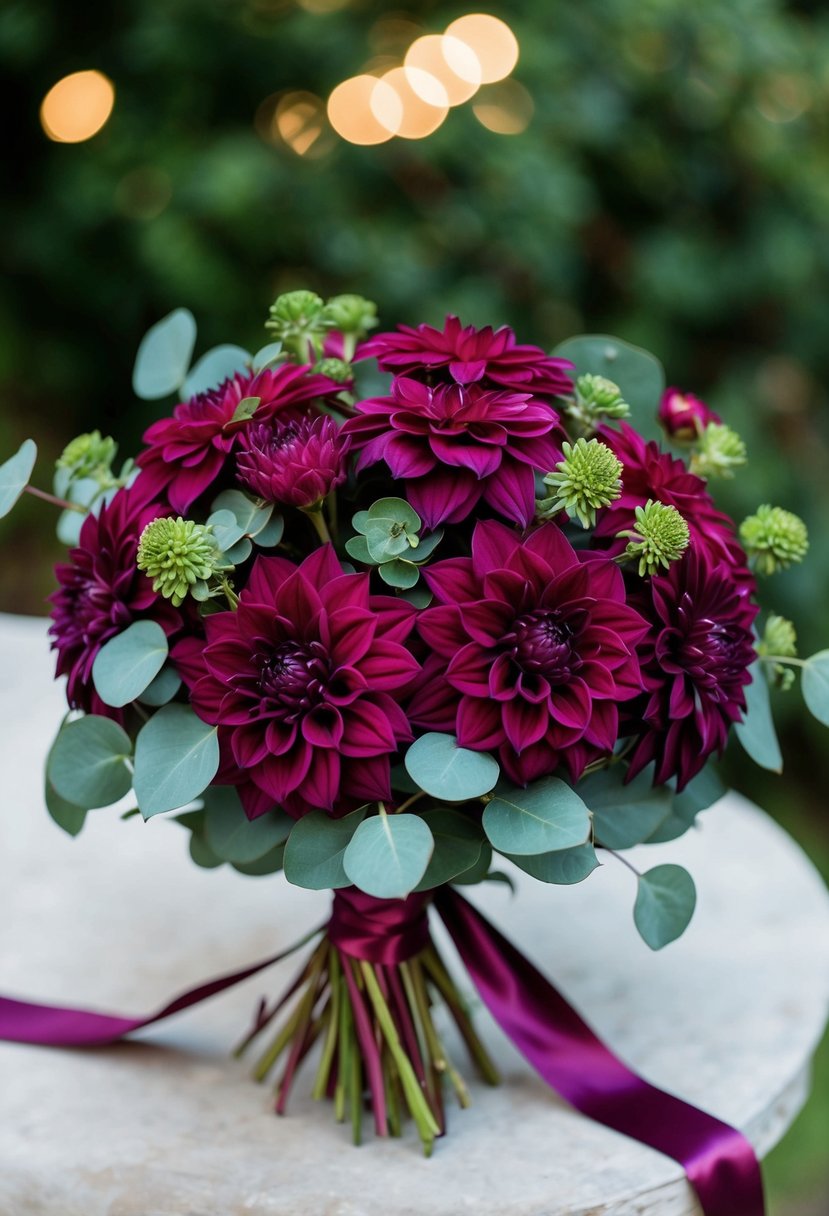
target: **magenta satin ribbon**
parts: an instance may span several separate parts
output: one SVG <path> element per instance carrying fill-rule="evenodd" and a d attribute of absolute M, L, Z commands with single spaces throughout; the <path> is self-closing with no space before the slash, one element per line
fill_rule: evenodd
<path fill-rule="evenodd" d="M 765 1216 L 761 1167 L 750 1143 L 738 1130 L 676 1097 L 656 1088 L 630 1070 L 604 1045 L 563 997 L 518 950 L 454 889 L 443 888 L 434 902 L 478 991 L 496 1021 L 542 1079 L 583 1114 L 680 1162 L 697 1194 L 705 1216 Z M 299 945 L 247 968 L 208 982 L 179 996 L 151 1016 L 132 1018 L 0 998 L 0 1038 L 24 1043 L 57 1046 L 105 1045 L 196 1004 L 248 978 L 286 957 Z M 331 940 L 345 953 L 374 962 L 396 963 L 414 955 L 428 942 L 427 896 L 381 902 L 351 890 L 335 892 L 330 928 Z"/>

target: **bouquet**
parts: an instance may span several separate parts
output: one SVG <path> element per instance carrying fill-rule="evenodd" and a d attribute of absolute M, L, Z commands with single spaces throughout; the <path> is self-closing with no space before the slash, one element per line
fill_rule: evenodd
<path fill-rule="evenodd" d="M 334 892 L 331 916 L 287 993 L 261 1007 L 239 1050 L 258 1046 L 256 1078 L 276 1077 L 276 1111 L 284 1112 L 299 1068 L 317 1043 L 314 1095 L 329 1098 L 358 1141 L 367 1111 L 379 1135 L 398 1134 L 410 1116 L 427 1154 L 446 1125 L 445 1090 L 466 1105 L 468 1090 L 432 1016 L 436 1001 L 446 1005 L 482 1078 L 497 1081 L 458 987 L 430 936 L 427 908 L 439 909 L 487 1003 L 494 1004 L 492 969 L 504 966 L 530 1001 L 539 978 L 459 894 L 459 887 L 510 879 L 501 857 L 542 883 L 583 882 L 601 862 L 622 862 L 632 871 L 633 921 L 647 945 L 658 950 L 682 934 L 694 911 L 695 885 L 684 868 L 662 864 L 640 873 L 623 855 L 633 845 L 677 839 L 724 792 L 711 766 L 734 734 L 761 766 L 780 768 L 767 685 L 790 686 L 799 670 L 807 705 L 829 721 L 829 651 L 801 661 L 792 623 L 768 613 L 758 627 L 758 580 L 803 559 L 808 543 L 804 522 L 781 507 L 764 504 L 738 527 L 715 505 L 710 484 L 746 463 L 745 444 L 702 400 L 665 385 L 653 356 L 604 335 L 570 339 L 552 355 L 518 342 L 510 329 L 417 325 L 375 335 L 376 308 L 363 298 L 296 291 L 278 297 L 266 323 L 271 340 L 257 353 L 222 345 L 191 364 L 196 322 L 179 309 L 150 330 L 137 353 L 133 387 L 147 400 L 178 394 L 179 405 L 148 427 L 137 459 L 116 467 L 116 442 L 95 430 L 72 441 L 58 460 L 52 494 L 29 485 L 36 454 L 31 440 L 0 469 L 0 508 L 4 514 L 25 490 L 57 505 L 69 558 L 57 567 L 50 633 L 69 709 L 48 757 L 45 798 L 53 819 L 75 835 L 89 810 L 135 798 L 123 817 L 166 815 L 187 832 L 193 862 L 263 877 L 282 869 L 289 884 Z M 528 1014 L 514 994 L 502 1022 Z"/>

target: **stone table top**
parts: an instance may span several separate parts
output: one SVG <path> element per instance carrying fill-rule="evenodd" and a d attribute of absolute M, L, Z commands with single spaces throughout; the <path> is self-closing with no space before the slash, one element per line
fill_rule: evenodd
<path fill-rule="evenodd" d="M 699 1210 L 678 1164 L 575 1113 L 539 1082 L 480 1007 L 477 1022 L 505 1078 L 497 1091 L 472 1083 L 473 1108 L 450 1111 L 450 1130 L 430 1161 L 421 1158 L 415 1134 L 352 1148 L 347 1129 L 307 1096 L 312 1077 L 301 1075 L 287 1119 L 272 1115 L 270 1091 L 251 1083 L 245 1063 L 228 1057 L 261 994 L 275 995 L 292 971 L 291 961 L 116 1048 L 68 1051 L 0 1044 L 0 1216 L 463 1216 L 690 1216 Z M 608 863 L 577 888 L 548 887 L 519 877 L 519 896 L 498 884 L 471 897 L 541 966 L 614 1049 L 645 1077 L 744 1129 L 762 1154 L 783 1134 L 806 1098 L 810 1059 L 824 1026 L 829 998 L 829 897 L 811 863 L 780 827 L 736 794 L 702 815 L 702 826 L 677 842 L 648 848 L 646 865 L 675 860 L 691 869 L 700 892 L 697 913 L 686 936 L 657 955 L 645 948 L 632 926 L 633 878 L 622 866 Z M 288 887 L 281 877 L 247 878 L 229 869 L 201 871 L 188 860 L 186 832 L 161 818 L 121 822 L 115 810 L 92 812 L 78 840 L 69 839 L 48 818 L 41 799 L 41 766 L 63 711 L 61 688 L 53 684 L 43 621 L 0 616 L 0 790 L 0 993 L 137 1014 L 155 1009 L 181 989 L 284 948 L 322 918 L 329 897 Z"/>

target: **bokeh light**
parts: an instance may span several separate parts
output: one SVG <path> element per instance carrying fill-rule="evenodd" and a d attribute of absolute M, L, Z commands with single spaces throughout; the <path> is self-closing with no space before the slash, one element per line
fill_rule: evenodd
<path fill-rule="evenodd" d="M 115 97 L 115 90 L 110 80 L 97 70 L 85 70 L 70 74 L 60 80 L 48 91 L 41 104 L 40 113 L 41 124 L 46 135 L 55 142 L 75 143 L 87 140 L 96 134 L 105 124 L 112 113 Z"/>
<path fill-rule="evenodd" d="M 425 87 L 421 77 L 422 73 L 438 81 L 444 94 L 444 103 L 452 107 L 464 103 L 474 95 L 481 83 L 481 67 L 477 57 L 469 46 L 455 37 L 444 35 L 427 35 L 414 40 L 405 57 L 404 66 L 411 70 L 409 80 L 413 89 L 425 101 L 435 104 L 433 87 Z"/>
<path fill-rule="evenodd" d="M 398 132 L 403 120 L 403 104 L 396 90 L 382 79 L 364 73 L 344 81 L 334 89 L 329 97 L 327 107 L 328 118 L 332 126 L 342 138 L 351 143 L 362 145 L 373 145 L 387 141 Z"/>
<path fill-rule="evenodd" d="M 389 133 L 405 139 L 415 140 L 428 136 L 440 127 L 449 112 L 446 91 L 436 78 L 418 68 L 397 67 L 386 73 L 378 82 L 371 99 L 371 109 L 376 119 Z M 433 103 L 423 100 L 423 92 L 434 98 Z M 390 94 L 397 98 L 396 105 L 390 102 Z M 412 81 L 417 81 L 419 91 L 415 91 Z"/>
<path fill-rule="evenodd" d="M 462 42 L 473 51 L 479 62 L 481 71 L 481 83 L 487 84 L 502 80 L 509 75 L 518 61 L 519 49 L 517 39 L 507 24 L 494 16 L 483 14 L 471 14 L 457 19 L 447 27 L 445 34 Z M 454 54 L 450 49 L 450 58 Z M 452 62 L 457 72 L 458 67 Z"/>
<path fill-rule="evenodd" d="M 516 81 L 509 79 L 482 89 L 472 107 L 476 117 L 483 126 L 494 133 L 508 135 L 517 135 L 525 131 L 530 122 L 534 112 L 534 104 L 531 96 L 525 88 Z"/>
<path fill-rule="evenodd" d="M 317 15 L 321 15 L 336 12 L 346 7 L 350 0 L 297 0 L 298 6 L 310 13 Z"/>
<path fill-rule="evenodd" d="M 327 150 L 324 136 L 328 128 L 324 102 L 314 94 L 306 92 L 291 92 L 282 96 L 277 103 L 273 118 L 273 125 L 278 136 L 293 152 L 300 156 L 311 155 L 321 155 Z"/>

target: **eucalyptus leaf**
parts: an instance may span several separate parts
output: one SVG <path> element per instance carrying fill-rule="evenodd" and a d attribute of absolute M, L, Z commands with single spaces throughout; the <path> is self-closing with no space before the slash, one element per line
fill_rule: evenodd
<path fill-rule="evenodd" d="M 121 633 L 110 639 L 99 651 L 93 664 L 92 676 L 96 691 L 105 704 L 114 707 L 122 707 L 135 701 L 148 687 L 160 672 L 168 656 L 169 648 L 165 632 L 156 621 L 140 620 L 134 622 Z"/>
<path fill-rule="evenodd" d="M 284 862 L 285 845 L 281 844 L 272 849 L 261 857 L 250 863 L 232 863 L 233 869 L 242 874 L 252 877 L 259 877 L 269 875 L 277 872 L 283 868 Z"/>
<path fill-rule="evenodd" d="M 408 536 L 405 531 L 396 531 L 399 526 L 394 520 L 374 519 L 369 518 L 364 533 L 369 554 L 372 560 L 378 564 L 392 559 L 410 551 L 411 547 Z"/>
<path fill-rule="evenodd" d="M 136 741 L 134 779 L 134 788 L 139 807 L 145 819 L 183 806 L 203 793 L 215 776 L 219 766 L 219 749 L 217 729 L 201 721 L 189 706 L 170 703 L 157 711 L 142 728 Z"/>
<path fill-rule="evenodd" d="M 534 856 L 508 855 L 510 860 L 520 869 L 540 881 L 547 883 L 561 885 L 573 885 L 586 879 L 600 864 L 592 845 L 588 843 L 571 848 Z"/>
<path fill-rule="evenodd" d="M 610 335 L 582 335 L 566 340 L 555 349 L 554 356 L 568 359 L 575 364 L 576 376 L 589 373 L 601 375 L 617 384 L 624 399 L 630 406 L 629 423 L 647 438 L 659 438 L 658 408 L 665 385 L 664 369 L 658 359 L 647 351 Z"/>
<path fill-rule="evenodd" d="M 63 799 L 76 806 L 89 809 L 112 805 L 128 793 L 133 783 L 128 762 L 132 749 L 129 737 L 117 723 L 98 715 L 86 715 L 63 725 L 52 747 L 47 762 L 47 776 L 56 793 Z"/>
<path fill-rule="evenodd" d="M 271 517 L 269 521 L 261 530 L 257 532 L 254 538 L 256 545 L 265 548 L 273 548 L 281 541 L 284 531 L 284 520 L 281 515 L 274 513 Z"/>
<path fill-rule="evenodd" d="M 653 771 L 650 767 L 639 774 L 628 783 L 624 782 L 625 770 L 620 763 L 589 776 L 579 784 L 578 792 L 593 814 L 595 838 L 604 846 L 613 849 L 626 849 L 648 838 L 671 812 L 672 792 L 667 786 L 652 786 Z"/>
<path fill-rule="evenodd" d="M 81 530 L 87 515 L 80 512 L 67 509 L 60 514 L 56 528 L 56 534 L 61 543 L 70 548 L 75 548 L 79 544 Z"/>
<path fill-rule="evenodd" d="M 283 346 L 281 340 L 264 345 L 253 357 L 252 362 L 252 370 L 257 373 L 272 364 L 280 361 L 283 353 Z"/>
<path fill-rule="evenodd" d="M 284 865 L 286 879 L 294 885 L 313 890 L 335 889 L 348 886 L 351 882 L 343 866 L 344 853 L 365 815 L 367 808 L 361 808 L 341 818 L 333 818 L 322 811 L 313 811 L 299 819 L 291 831 L 285 848 Z"/>
<path fill-rule="evenodd" d="M 244 537 L 245 533 L 244 529 L 239 523 L 234 512 L 226 508 L 222 508 L 212 512 L 206 521 L 213 529 L 213 539 L 220 550 L 225 553 Z"/>
<path fill-rule="evenodd" d="M 235 567 L 240 565 L 247 561 L 253 550 L 253 542 L 247 537 L 243 537 L 222 554 L 222 566 L 230 566 Z"/>
<path fill-rule="evenodd" d="M 422 526 L 421 518 L 405 499 L 393 497 L 387 497 L 376 501 L 368 508 L 367 515 L 369 521 L 380 520 L 401 525 L 410 533 L 417 533 Z"/>
<path fill-rule="evenodd" d="M 452 880 L 454 885 L 475 885 L 486 880 L 489 873 L 492 860 L 492 849 L 488 842 L 484 841 L 478 861 L 467 870 L 460 873 Z"/>
<path fill-rule="evenodd" d="M 752 679 L 751 683 L 745 687 L 747 710 L 742 722 L 736 724 L 735 733 L 745 751 L 760 767 L 778 773 L 782 772 L 783 760 L 772 717 L 768 685 L 759 661 L 755 660 L 749 669 Z"/>
<path fill-rule="evenodd" d="M 144 336 L 139 346 L 133 371 L 133 390 L 138 397 L 148 400 L 160 399 L 176 391 L 184 384 L 196 340 L 196 321 L 188 309 L 179 308 L 173 311 L 153 326 Z"/>
<path fill-rule="evenodd" d="M 419 579 L 419 568 L 412 562 L 398 558 L 391 561 L 385 562 L 378 567 L 381 578 L 387 585 L 404 590 L 408 590 L 415 586 Z"/>
<path fill-rule="evenodd" d="M 188 399 L 196 395 L 217 387 L 238 372 L 247 372 L 251 361 L 251 355 L 241 347 L 230 344 L 223 344 L 213 348 L 200 357 L 188 374 L 184 383 L 183 396 Z"/>
<path fill-rule="evenodd" d="M 283 810 L 274 810 L 249 821 L 236 790 L 231 786 L 213 786 L 205 794 L 205 839 L 212 851 L 224 861 L 235 863 L 252 863 L 285 842 L 295 822 Z"/>
<path fill-rule="evenodd" d="M 239 490 L 232 489 L 221 492 L 213 502 L 211 508 L 212 512 L 231 511 L 243 536 L 254 537 L 268 524 L 274 509 L 273 504 L 260 502 Z"/>
<path fill-rule="evenodd" d="M 427 793 L 446 802 L 462 802 L 487 794 L 497 783 L 500 772 L 498 762 L 489 754 L 459 747 L 455 736 L 436 732 L 429 732 L 415 741 L 408 750 L 404 758 L 405 767 L 410 776 Z"/>
<path fill-rule="evenodd" d="M 483 820 L 484 829 L 492 846 L 507 855 L 535 855 L 572 848 L 587 841 L 590 831 L 590 816 L 586 805 L 575 791 L 561 779 L 550 776 L 533 783 L 525 789 L 503 782 L 496 787 L 494 796 L 484 809 Z"/>
<path fill-rule="evenodd" d="M 153 707 L 159 707 L 171 701 L 181 687 L 182 682 L 175 669 L 172 665 L 165 665 L 155 678 L 140 695 L 138 699 L 145 705 Z"/>
<path fill-rule="evenodd" d="M 27 487 L 37 459 L 37 447 L 33 439 L 26 439 L 16 453 L 0 466 L 0 518 L 8 515 Z"/>
<path fill-rule="evenodd" d="M 219 857 L 211 850 L 204 837 L 194 832 L 191 836 L 189 843 L 189 855 L 196 865 L 208 869 L 214 869 L 224 864 L 223 859 Z"/>
<path fill-rule="evenodd" d="M 637 895 L 634 908 L 634 920 L 641 937 L 652 950 L 659 950 L 682 935 L 692 918 L 696 903 L 696 888 L 690 875 L 682 866 L 665 864 L 653 868 L 639 877 Z"/>
<path fill-rule="evenodd" d="M 809 656 L 802 670 L 801 687 L 806 706 L 815 718 L 824 725 L 829 726 L 829 650 L 825 650 Z"/>
<path fill-rule="evenodd" d="M 441 886 L 474 867 L 479 860 L 485 843 L 480 826 L 467 816 L 451 809 L 435 808 L 422 813 L 421 817 L 429 828 L 434 839 L 434 849 L 423 877 L 414 889 L 420 891 Z"/>
<path fill-rule="evenodd" d="M 366 565 L 376 565 L 369 552 L 365 536 L 361 534 L 357 534 L 346 541 L 345 546 L 346 551 L 354 560 Z"/>
<path fill-rule="evenodd" d="M 434 848 L 434 839 L 425 821 L 416 814 L 379 814 L 363 820 L 346 848 L 343 860 L 344 869 L 352 883 L 364 892 L 377 898 L 405 898 L 418 884 L 424 875 Z"/>
<path fill-rule="evenodd" d="M 47 809 L 52 820 L 63 830 L 73 837 L 78 835 L 83 826 L 88 812 L 83 808 L 74 805 L 60 796 L 47 778 L 45 785 L 44 797 Z"/>

